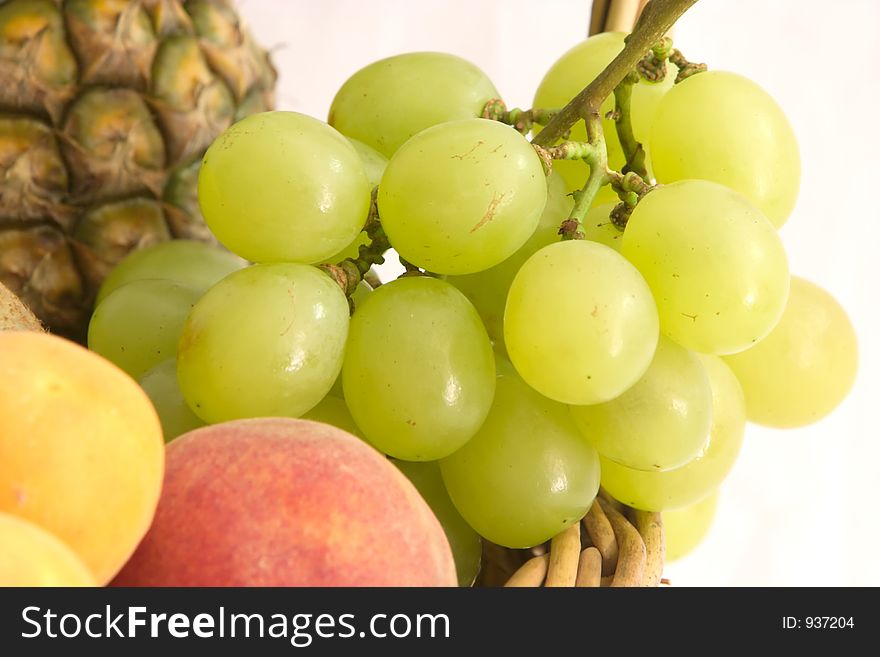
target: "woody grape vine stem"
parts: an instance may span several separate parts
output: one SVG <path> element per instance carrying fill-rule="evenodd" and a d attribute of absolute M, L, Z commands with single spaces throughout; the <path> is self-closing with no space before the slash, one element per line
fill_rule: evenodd
<path fill-rule="evenodd" d="M 537 146 L 549 147 L 570 130 L 577 120 L 584 119 L 589 129 L 590 119 L 601 120 L 600 111 L 602 103 L 615 89 L 629 72 L 635 69 L 641 59 L 666 33 L 684 12 L 698 0 L 652 0 L 645 7 L 640 18 L 626 42 L 625 47 L 597 77 L 565 106 L 557 112 L 533 141 Z"/>

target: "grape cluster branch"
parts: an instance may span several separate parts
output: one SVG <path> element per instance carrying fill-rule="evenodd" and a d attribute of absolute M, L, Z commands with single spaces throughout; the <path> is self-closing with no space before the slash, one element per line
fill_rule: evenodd
<path fill-rule="evenodd" d="M 652 49 L 642 59 L 637 66 L 637 70 L 641 77 L 650 82 L 660 82 L 665 79 L 667 72 L 667 68 L 666 63 L 672 51 L 672 41 L 669 37 L 665 37 L 652 47 Z"/>
<path fill-rule="evenodd" d="M 610 218 L 613 224 L 622 231 L 625 227 L 629 218 L 639 201 L 654 188 L 638 174 L 632 171 L 623 174 L 612 170 L 607 172 L 612 187 L 621 199 L 621 203 L 617 204 L 610 214 Z"/>
<path fill-rule="evenodd" d="M 708 66 L 704 63 L 689 62 L 679 50 L 672 50 L 668 57 L 669 61 L 677 66 L 679 70 L 675 82 L 677 84 L 690 77 L 695 74 L 706 71 Z"/>
<path fill-rule="evenodd" d="M 633 87 L 639 80 L 637 71 L 630 71 L 614 89 L 615 105 L 615 119 L 617 135 L 623 152 L 626 159 L 626 163 L 622 170 L 624 174 L 631 171 L 643 178 L 647 177 L 646 154 L 643 146 L 634 136 L 631 119 L 631 103 Z"/>
<path fill-rule="evenodd" d="M 709 67 L 704 63 L 691 62 L 678 50 L 673 48 L 672 39 L 665 37 L 660 41 L 640 61 L 637 66 L 637 71 L 641 77 L 651 82 L 658 82 L 663 81 L 667 73 L 667 61 L 677 67 L 678 73 L 673 83 L 677 84 L 697 73 L 706 71 Z"/>
<path fill-rule="evenodd" d="M 563 239 L 584 239 L 585 235 L 582 230 L 583 222 L 596 196 L 602 187 L 610 181 L 606 145 L 602 132 L 601 119 L 597 114 L 591 116 L 585 121 L 588 141 L 592 148 L 582 160 L 589 166 L 590 173 L 584 187 L 573 194 L 574 204 L 568 218 L 561 226 L 559 232 Z"/>
<path fill-rule="evenodd" d="M 694 4 L 697 0 L 652 0 L 645 7 L 623 50 L 615 58 L 595 79 L 553 117 L 532 142 L 543 147 L 551 146 L 566 133 L 580 119 L 587 121 L 591 117 L 599 118 L 602 103 L 637 65 L 646 53 L 657 44 L 685 11 Z"/>
<path fill-rule="evenodd" d="M 384 253 L 392 247 L 379 219 L 377 200 L 378 192 L 378 187 L 373 189 L 371 196 L 370 210 L 363 230 L 370 239 L 369 243 L 360 245 L 357 258 L 348 258 L 337 264 L 328 263 L 320 265 L 321 269 L 328 273 L 340 287 L 348 298 L 354 293 L 359 283 L 367 277 L 373 265 L 384 263 Z"/>
<path fill-rule="evenodd" d="M 501 122 L 513 127 L 522 134 L 527 134 L 535 124 L 544 125 L 551 121 L 557 110 L 537 108 L 526 110 L 515 108 L 508 110 L 503 100 L 498 97 L 488 100 L 481 113 L 480 117 Z"/>

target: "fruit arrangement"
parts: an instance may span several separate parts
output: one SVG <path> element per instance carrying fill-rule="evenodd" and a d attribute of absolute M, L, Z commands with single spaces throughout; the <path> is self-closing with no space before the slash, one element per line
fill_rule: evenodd
<path fill-rule="evenodd" d="M 851 388 L 858 364 L 856 336 L 843 308 L 821 287 L 791 274 L 778 229 L 789 217 L 799 188 L 800 162 L 793 130 L 776 102 L 752 80 L 687 60 L 665 34 L 694 0 L 651 0 L 631 33 L 598 33 L 564 53 L 539 84 L 532 110 L 508 109 L 490 79 L 474 64 L 447 53 L 407 53 L 369 64 L 342 84 L 324 121 L 295 112 L 268 111 L 230 118 L 212 134 L 165 128 L 190 158 L 216 137 L 187 175 L 198 177 L 198 203 L 210 234 L 220 243 L 135 239 L 142 247 L 92 279 L 96 303 L 87 329 L 89 351 L 45 332 L 12 295 L 0 288 L 0 366 L 0 535 L 0 556 L 23 566 L 0 572 L 1 583 L 38 582 L 135 586 L 366 585 L 657 586 L 666 560 L 691 551 L 711 524 L 718 489 L 737 458 L 747 421 L 774 427 L 801 427 L 829 414 Z M 114 11 L 132 22 L 136 7 L 156 23 L 179 3 L 122 3 Z M 262 73 L 234 91 L 243 108 L 250 92 L 265 100 L 271 69 L 261 55 Z M 162 33 L 166 44 L 198 44 L 193 56 L 217 67 L 202 26 L 198 38 Z M 0 26 L 25 32 L 17 1 L 0 4 Z M 383 282 L 375 271 L 393 247 L 404 273 Z M 228 19 L 226 3 L 187 2 L 194 25 L 200 6 Z M 50 296 L 23 297 L 40 311 Z M 77 231 L 59 239 L 76 245 Z M 63 9 L 46 1 L 46 15 Z M 15 198 L 7 185 L 0 202 Z"/>

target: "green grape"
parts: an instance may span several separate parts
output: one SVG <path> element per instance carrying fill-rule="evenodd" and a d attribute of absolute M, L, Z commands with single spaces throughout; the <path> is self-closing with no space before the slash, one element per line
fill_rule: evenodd
<path fill-rule="evenodd" d="M 527 140 L 509 126 L 485 119 L 467 119 L 434 126 L 419 133 L 397 151 L 389 163 L 379 188 L 378 206 L 383 226 L 391 243 L 403 258 L 430 271 L 443 274 L 464 274 L 483 270 L 499 263 L 520 248 L 535 231 L 547 200 L 547 184 L 541 161 Z"/>
<path fill-rule="evenodd" d="M 165 441 L 169 442 L 188 431 L 204 426 L 204 422 L 194 414 L 185 401 L 178 385 L 176 359 L 170 358 L 163 361 L 146 372 L 140 380 L 140 384 L 154 405 L 162 425 Z"/>
<path fill-rule="evenodd" d="M 389 157 L 414 134 L 435 125 L 454 120 L 479 117 L 487 101 L 499 97 L 499 93 L 484 73 L 470 62 L 450 54 L 430 52 L 414 52 L 395 56 L 372 63 L 353 74 L 337 92 L 330 109 L 328 123 L 345 135 L 358 140 Z"/>
<path fill-rule="evenodd" d="M 117 265 L 110 272 L 100 287 L 96 301 L 96 305 L 101 303 L 108 295 L 120 287 L 132 281 L 147 279 L 164 279 L 179 282 L 195 289 L 202 293 L 228 274 L 244 267 L 247 263 L 241 258 L 223 249 L 213 245 L 190 240 L 173 240 L 156 244 L 131 252 Z"/>
<path fill-rule="evenodd" d="M 845 311 L 831 295 L 816 285 L 798 277 L 792 277 L 788 303 L 780 321 L 769 335 L 750 349 L 725 359 L 739 380 L 745 394 L 748 419 L 762 425 L 784 428 L 803 426 L 816 421 L 830 413 L 845 397 L 853 385 L 858 367 L 858 346 L 854 329 Z"/>
<path fill-rule="evenodd" d="M 323 400 L 310 410 L 301 416 L 304 419 L 320 422 L 334 426 L 363 439 L 363 435 L 359 428 L 354 421 L 345 402 L 342 398 L 328 394 Z"/>
<path fill-rule="evenodd" d="M 184 326 L 178 348 L 178 378 L 181 390 L 191 409 L 206 422 L 215 423 L 238 418 L 273 416 L 298 417 L 312 408 L 327 394 L 340 370 L 348 328 L 349 313 L 347 300 L 337 284 L 318 268 L 296 263 L 277 263 L 252 266 L 229 275 L 208 291 L 193 308 Z"/>
<path fill-rule="evenodd" d="M 362 280 L 357 286 L 354 292 L 350 297 L 351 301 L 354 305 L 355 312 L 366 300 L 367 296 L 371 293 L 373 289 L 367 282 Z M 344 399 L 344 394 L 341 370 L 328 394 L 340 399 Z M 359 432 L 357 435 L 361 435 Z"/>
<path fill-rule="evenodd" d="M 354 139 L 347 139 L 353 145 L 361 160 L 371 189 L 378 186 L 388 162 L 384 156 L 368 146 Z M 350 244 L 335 254 L 325 259 L 326 262 L 336 264 L 348 258 L 355 259 L 359 256 L 359 246 L 369 244 L 370 240 L 366 232 L 361 231 Z"/>
<path fill-rule="evenodd" d="M 608 32 L 593 36 L 570 49 L 547 72 L 536 92 L 533 107 L 550 109 L 563 107 L 599 75 L 624 47 L 625 33 Z M 642 80 L 634 86 L 631 102 L 631 121 L 635 138 L 644 144 L 648 138 L 655 110 L 664 94 L 672 87 L 677 69 L 671 66 L 663 82 L 653 83 Z M 555 161 L 553 167 L 564 177 L 570 191 L 583 188 L 589 174 L 589 167 L 581 161 Z M 615 123 L 612 119 L 603 119 L 602 125 L 608 153 L 609 166 L 619 171 L 624 165 L 625 161 L 617 135 Z M 579 120 L 571 130 L 570 140 L 586 141 L 587 137 L 584 122 Z M 602 188 L 596 203 L 601 204 L 617 201 L 616 195 L 607 186 Z M 614 109 L 614 98 L 612 94 L 604 102 L 601 108 L 603 116 Z"/>
<path fill-rule="evenodd" d="M 179 337 L 186 317 L 200 296 L 200 291 L 172 280 L 146 279 L 127 283 L 110 294 L 97 306 L 90 320 L 88 331 L 88 344 L 89 348 L 111 361 L 135 379 L 140 379 L 148 370 L 168 358 L 174 357 Z"/>
<path fill-rule="evenodd" d="M 328 393 L 328 395 L 339 398 L 344 400 L 344 392 L 342 380 L 342 374 L 340 370 L 340 372 L 331 388 L 331 389 Z"/>
<path fill-rule="evenodd" d="M 701 543 L 708 533 L 712 525 L 716 511 L 718 496 L 716 492 L 702 500 L 686 507 L 679 509 L 667 511 L 662 514 L 665 544 L 665 562 L 671 562 L 677 560 L 690 553 Z"/>
<path fill-rule="evenodd" d="M 594 500 L 599 484 L 599 461 L 596 452 L 580 435 L 567 408 L 540 395 L 525 383 L 510 366 L 500 363 L 495 398 L 490 413 L 477 433 L 464 447 L 440 462 L 441 472 L 451 499 L 465 520 L 481 535 L 494 543 L 513 548 L 530 547 L 546 541 L 583 517 Z"/>
<path fill-rule="evenodd" d="M 323 262 L 337 264 L 346 259 L 356 259 L 359 254 L 359 249 L 361 245 L 369 245 L 370 239 L 366 232 L 362 231 L 357 235 L 353 241 L 341 250 L 333 255 L 323 259 Z"/>
<path fill-rule="evenodd" d="M 690 349 L 704 353 L 729 354 L 744 350 L 767 335 L 782 315 L 789 289 L 789 275 L 786 255 L 777 232 L 761 212 L 739 193 L 712 182 L 692 180 L 662 186 L 649 193 L 639 202 L 628 221 L 621 252 L 640 271 L 651 288 L 657 303 L 662 331 L 676 342 Z"/>
<path fill-rule="evenodd" d="M 673 64 L 667 62 L 667 72 L 663 80 L 656 82 L 649 81 L 642 77 L 633 88 L 631 102 L 631 121 L 634 138 L 647 149 L 653 126 L 660 103 L 665 96 L 674 86 L 676 77 L 679 69 Z M 647 151 L 647 162 L 650 167 L 650 151 Z M 616 129 L 613 134 L 616 136 Z"/>
<path fill-rule="evenodd" d="M 674 87 L 658 105 L 649 140 L 653 170 L 660 182 L 671 182 L 684 179 L 704 179 L 722 184 L 743 194 L 778 228 L 785 222 L 794 206 L 800 183 L 800 158 L 794 133 L 786 117 L 772 98 L 754 82 L 736 74 L 720 71 L 709 71 L 692 76 Z"/>
<path fill-rule="evenodd" d="M 533 254 L 541 248 L 560 240 L 558 231 L 562 222 L 569 216 L 573 203 L 566 191 L 564 182 L 558 174 L 552 173 L 547 179 L 548 185 L 548 195 L 544 209 L 535 231 L 522 247 L 498 265 L 477 273 L 458 276 L 449 276 L 446 280 L 466 295 L 477 310 L 496 349 L 501 353 L 505 353 L 503 338 L 503 314 L 508 291 L 511 283 L 522 264 Z"/>
<path fill-rule="evenodd" d="M 616 398 L 602 404 L 570 407 L 576 422 L 583 435 L 603 457 L 637 470 L 663 471 L 679 467 L 698 456 L 707 444 L 712 418 L 712 392 L 707 375 L 698 355 L 677 345 L 665 337 L 661 337 L 652 361 L 646 372 L 632 387 Z"/>
<path fill-rule="evenodd" d="M 532 255 L 520 269 L 510 287 L 504 317 L 504 334 L 507 351 L 520 376 L 540 393 L 559 402 L 582 405 L 601 403 L 617 397 L 635 383 L 647 370 L 656 348 L 659 333 L 657 310 L 649 289 L 639 272 L 619 254 L 605 245 L 585 240 L 573 240 L 551 244 Z"/>
<path fill-rule="evenodd" d="M 252 115 L 235 124 L 222 133 L 206 152 L 199 173 L 198 187 L 199 203 L 207 224 L 219 241 L 232 251 L 254 262 L 288 261 L 310 263 L 321 261 L 349 245 L 363 227 L 370 206 L 370 188 L 358 153 L 348 140 L 323 122 L 299 113 L 275 111 Z"/>
<path fill-rule="evenodd" d="M 466 522 L 453 504 L 445 487 L 437 462 L 420 463 L 395 460 L 393 462 L 413 484 L 433 511 L 444 530 L 454 556 L 460 586 L 469 586 L 473 583 L 480 568 L 482 549 L 482 542 L 479 536 Z"/>
<path fill-rule="evenodd" d="M 547 196 L 543 211 L 535 230 L 525 243 L 516 253 L 524 261 L 539 249 L 560 240 L 559 231 L 561 224 L 569 215 L 573 206 L 573 200 L 566 190 L 564 181 L 559 174 L 552 172 L 547 177 Z"/>
<path fill-rule="evenodd" d="M 700 355 L 712 388 L 712 421 L 708 444 L 701 455 L 679 468 L 662 472 L 652 472 L 632 469 L 601 457 L 602 485 L 613 497 L 630 506 L 649 511 L 663 511 L 682 507 L 697 502 L 716 489 L 731 470 L 741 447 L 746 421 L 744 396 L 735 376 L 719 357 L 707 355 Z"/>
<path fill-rule="evenodd" d="M 371 444 L 384 453 L 406 460 L 425 461 L 441 458 L 453 452 L 470 439 L 482 423 L 491 405 L 495 382 L 492 349 L 478 315 L 464 296 L 448 283 L 434 278 L 420 276 L 399 278 L 376 289 L 353 315 L 343 368 L 343 384 L 345 399 L 353 418 Z"/>
<path fill-rule="evenodd" d="M 353 138 L 347 138 L 355 149 L 363 165 L 366 177 L 371 190 L 379 185 L 388 163 L 388 158 L 369 146 Z"/>
<path fill-rule="evenodd" d="M 616 251 L 620 252 L 623 240 L 623 231 L 610 220 L 610 212 L 616 207 L 617 202 L 593 206 L 588 212 L 583 221 L 583 228 L 586 239 L 604 244 Z"/>

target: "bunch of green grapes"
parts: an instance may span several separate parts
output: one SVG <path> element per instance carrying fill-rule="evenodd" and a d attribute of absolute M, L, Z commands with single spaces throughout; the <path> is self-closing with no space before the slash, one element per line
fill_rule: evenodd
<path fill-rule="evenodd" d="M 773 99 L 755 83 L 729 72 L 692 72 L 679 81 L 671 63 L 661 80 L 634 82 L 628 115 L 596 119 L 590 149 L 606 149 L 608 166 L 600 193 L 582 191 L 596 174 L 582 160 L 546 161 L 574 150 L 535 148 L 528 139 L 543 127 L 516 122 L 517 112 L 497 111 L 500 93 L 482 70 L 456 56 L 412 52 L 373 63 L 352 75 L 337 92 L 326 122 L 292 112 L 259 113 L 228 128 L 207 151 L 200 169 L 199 200 L 208 225 L 229 252 L 183 244 L 133 256 L 108 278 L 90 329 L 90 344 L 143 382 L 170 438 L 204 423 L 259 416 L 307 417 L 343 428 L 394 460 L 435 510 L 455 553 L 463 586 L 473 582 L 480 562 L 480 538 L 512 549 L 539 546 L 586 515 L 601 487 L 626 506 L 667 515 L 683 554 L 707 531 L 717 490 L 737 459 L 747 420 L 783 428 L 817 421 L 842 401 L 856 376 L 857 340 L 845 313 L 828 293 L 792 275 L 777 231 L 794 207 L 801 168 L 792 129 Z M 624 47 L 624 34 L 602 34 L 572 48 L 548 71 L 535 96 L 536 109 L 556 110 L 588 85 Z M 628 126 L 646 154 L 639 181 L 621 172 L 628 156 L 616 131 Z M 394 247 L 408 269 L 401 277 L 381 283 L 369 272 Z M 589 133 L 581 119 L 570 128 L 567 138 L 583 142 Z"/>

